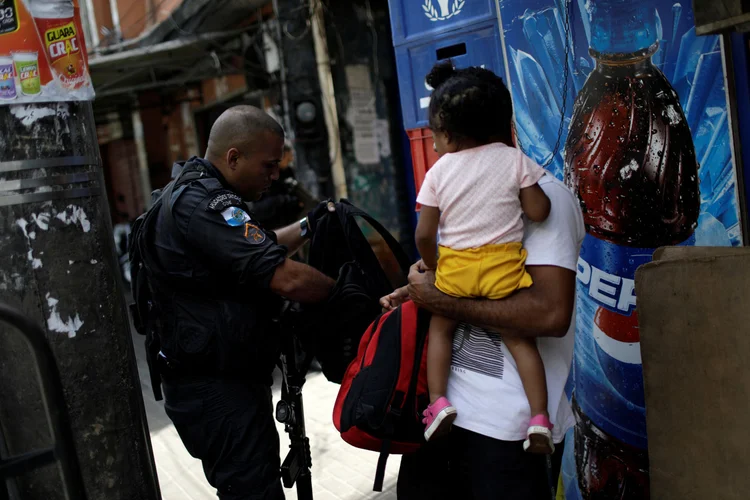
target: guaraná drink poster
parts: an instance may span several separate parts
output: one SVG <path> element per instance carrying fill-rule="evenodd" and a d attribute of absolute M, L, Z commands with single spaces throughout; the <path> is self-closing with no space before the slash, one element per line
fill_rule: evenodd
<path fill-rule="evenodd" d="M 77 0 L 0 0 L 0 105 L 36 102 L 50 102 L 80 100 L 93 100 L 94 92 L 89 73 L 87 55 Z"/>
<path fill-rule="evenodd" d="M 573 189 L 581 204 L 588 232 L 578 261 L 575 360 L 568 385 L 577 424 L 567 437 L 562 473 L 566 500 L 649 499 L 647 435 L 634 279 L 635 268 L 651 260 L 654 248 L 667 245 L 740 246 L 742 239 L 720 39 L 716 36 L 697 37 L 689 0 L 499 0 L 508 75 L 515 108 L 518 141 L 525 152 Z"/>

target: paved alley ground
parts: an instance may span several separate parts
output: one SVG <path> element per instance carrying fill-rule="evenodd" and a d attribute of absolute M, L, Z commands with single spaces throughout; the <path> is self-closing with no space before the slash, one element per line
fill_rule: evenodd
<path fill-rule="evenodd" d="M 354 448 L 343 441 L 333 425 L 331 416 L 334 402 L 339 386 L 328 382 L 322 374 L 314 373 L 309 375 L 303 390 L 306 418 L 307 433 L 311 443 L 313 466 L 312 471 L 314 500 L 354 500 L 363 499 L 396 500 L 395 488 L 400 456 L 389 457 L 383 493 L 372 492 L 372 486 L 377 460 L 377 453 Z M 200 463 L 189 455 L 182 444 L 176 431 L 164 411 L 162 402 L 155 402 L 149 380 L 142 337 L 135 335 L 134 340 L 143 395 L 163 500 L 208 500 L 217 498 L 214 490 L 207 483 Z M 281 437 L 281 459 L 286 456 L 288 441 L 282 425 L 276 424 Z M 280 389 L 277 376 L 274 388 L 274 403 L 278 400 Z M 297 499 L 296 490 L 285 490 L 287 499 Z"/>

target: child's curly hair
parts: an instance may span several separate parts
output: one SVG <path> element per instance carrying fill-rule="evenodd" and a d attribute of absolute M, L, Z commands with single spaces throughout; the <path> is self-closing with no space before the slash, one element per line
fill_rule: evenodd
<path fill-rule="evenodd" d="M 454 139 L 469 138 L 483 144 L 498 140 L 512 145 L 512 117 L 513 113 L 511 96 L 502 79 L 489 70 L 477 67 L 471 67 L 463 69 L 455 69 L 451 61 L 444 61 L 435 65 L 427 76 L 426 81 L 433 89 L 429 109 L 430 127 L 434 130 L 445 132 Z"/>

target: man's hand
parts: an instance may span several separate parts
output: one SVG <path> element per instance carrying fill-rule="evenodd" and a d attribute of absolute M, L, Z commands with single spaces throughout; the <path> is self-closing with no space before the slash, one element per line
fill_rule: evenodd
<path fill-rule="evenodd" d="M 435 272 L 431 270 L 420 260 L 410 268 L 408 279 L 409 283 L 407 289 L 410 298 L 416 305 L 434 312 L 431 307 L 443 294 L 435 286 Z"/>
<path fill-rule="evenodd" d="M 308 222 L 308 227 L 312 234 L 315 232 L 318 220 L 325 214 L 326 210 L 331 213 L 335 212 L 335 204 L 332 199 L 328 199 L 318 204 L 313 210 L 309 212 L 307 216 Z"/>
<path fill-rule="evenodd" d="M 406 285 L 393 291 L 392 293 L 381 298 L 379 302 L 384 312 L 394 309 L 409 299 L 409 294 Z"/>

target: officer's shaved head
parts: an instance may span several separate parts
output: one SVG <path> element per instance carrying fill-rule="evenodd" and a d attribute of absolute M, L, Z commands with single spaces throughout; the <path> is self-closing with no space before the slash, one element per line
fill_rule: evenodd
<path fill-rule="evenodd" d="M 250 149 L 259 141 L 263 141 L 266 133 L 274 134 L 284 139 L 284 130 L 279 123 L 261 109 L 247 105 L 239 105 L 231 108 L 222 113 L 213 125 L 210 132 L 206 157 L 211 161 L 211 157 L 223 156 L 227 150 L 233 147 L 243 150 Z"/>
<path fill-rule="evenodd" d="M 270 116 L 256 107 L 245 105 L 233 107 L 222 113 L 211 128 L 206 154 L 206 158 L 221 172 L 228 184 L 240 195 L 249 200 L 256 200 L 270 185 L 272 180 L 278 178 L 284 140 L 284 132 L 281 126 Z"/>

